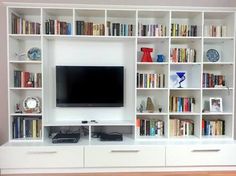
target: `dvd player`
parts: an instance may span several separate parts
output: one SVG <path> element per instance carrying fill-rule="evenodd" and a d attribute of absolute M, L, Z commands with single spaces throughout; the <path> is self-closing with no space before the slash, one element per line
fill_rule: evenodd
<path fill-rule="evenodd" d="M 122 141 L 123 139 L 123 135 L 119 133 L 115 133 L 117 132 L 113 133 L 108 133 L 110 134 L 106 133 L 101 133 L 100 137 L 100 141 Z"/>
<path fill-rule="evenodd" d="M 55 135 L 52 139 L 52 143 L 77 143 L 79 141 L 80 137 L 80 133 L 59 133 Z"/>

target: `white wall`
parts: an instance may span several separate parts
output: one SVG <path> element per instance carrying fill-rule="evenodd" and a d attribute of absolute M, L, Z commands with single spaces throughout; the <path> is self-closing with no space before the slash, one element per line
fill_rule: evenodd
<path fill-rule="evenodd" d="M 7 68 L 6 49 L 6 22 L 5 13 L 6 15 L 5 9 L 1 3 L 0 4 L 0 144 L 4 143 L 3 142 L 7 141 L 8 134 L 7 121 Z"/>
<path fill-rule="evenodd" d="M 6 16 L 5 7 L 1 3 L 2 2 L 17 2 L 36 3 L 34 2 L 43 3 L 61 3 L 84 4 L 97 4 L 118 5 L 145 5 L 168 6 L 185 6 L 216 7 L 236 7 L 236 0 L 164 0 L 166 1 L 160 0 L 144 0 L 146 1 L 140 0 L 99 0 L 101 1 L 95 0 L 37 0 L 39 1 L 31 0 L 0 0 L 0 138 L 0 144 L 7 140 L 8 133 L 7 126 L 7 78 L 6 80 L 7 74 L 7 68 L 6 45 Z"/>

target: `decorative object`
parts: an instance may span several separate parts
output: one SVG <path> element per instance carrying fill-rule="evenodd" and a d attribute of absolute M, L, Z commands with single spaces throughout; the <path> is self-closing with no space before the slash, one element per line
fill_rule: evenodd
<path fill-rule="evenodd" d="M 176 72 L 176 73 L 180 79 L 179 83 L 179 87 L 177 88 L 183 88 L 181 85 L 181 83 L 187 78 L 183 75 L 185 75 L 185 72 Z"/>
<path fill-rule="evenodd" d="M 158 109 L 160 113 L 162 112 L 162 108 L 161 107 L 159 108 Z"/>
<path fill-rule="evenodd" d="M 207 59 L 211 62 L 215 62 L 219 61 L 220 57 L 219 52 L 215 49 L 209 49 L 208 51 L 207 49 L 206 55 Z"/>
<path fill-rule="evenodd" d="M 27 53 L 28 58 L 31 60 L 40 60 L 41 58 L 41 49 L 36 47 L 32 47 L 34 48 L 29 49 Z"/>
<path fill-rule="evenodd" d="M 142 53 L 143 51 L 143 55 L 141 61 L 142 62 L 152 62 L 151 54 L 149 53 L 153 52 L 153 49 L 151 48 L 141 48 Z"/>
<path fill-rule="evenodd" d="M 22 113 L 20 106 L 20 103 L 16 103 L 15 109 L 15 113 Z"/>
<path fill-rule="evenodd" d="M 142 104 L 140 104 L 140 108 L 139 106 L 138 110 L 141 114 L 142 113 L 144 108 Z"/>
<path fill-rule="evenodd" d="M 223 112 L 222 102 L 222 98 L 218 97 L 214 97 L 216 98 L 210 98 L 210 112 Z"/>
<path fill-rule="evenodd" d="M 19 60 L 25 60 L 26 56 L 26 53 L 19 53 L 21 52 L 17 53 L 17 52 L 13 54 L 15 54 L 15 58 Z"/>
<path fill-rule="evenodd" d="M 157 62 L 164 62 L 165 60 L 165 56 L 161 54 L 158 54 L 157 57 Z"/>
<path fill-rule="evenodd" d="M 154 111 L 154 105 L 151 98 L 149 96 L 147 99 L 147 104 L 146 109 L 149 113 L 153 113 Z"/>
<path fill-rule="evenodd" d="M 26 97 L 23 102 L 23 107 L 25 112 L 28 113 L 38 113 L 42 112 L 40 110 L 40 101 L 38 97 Z"/>

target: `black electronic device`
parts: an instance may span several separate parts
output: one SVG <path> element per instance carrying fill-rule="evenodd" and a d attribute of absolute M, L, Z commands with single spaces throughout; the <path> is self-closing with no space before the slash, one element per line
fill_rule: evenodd
<path fill-rule="evenodd" d="M 110 134 L 106 133 L 101 133 L 100 136 L 100 140 L 103 141 L 123 141 L 123 135 L 119 133 L 108 133 Z"/>
<path fill-rule="evenodd" d="M 124 107 L 124 66 L 56 66 L 56 106 L 59 107 Z"/>
<path fill-rule="evenodd" d="M 80 133 L 59 133 L 55 135 L 52 139 L 52 143 L 77 143 L 79 141 L 80 137 Z"/>
<path fill-rule="evenodd" d="M 84 120 L 80 123 L 85 124 L 89 122 L 85 120 Z"/>

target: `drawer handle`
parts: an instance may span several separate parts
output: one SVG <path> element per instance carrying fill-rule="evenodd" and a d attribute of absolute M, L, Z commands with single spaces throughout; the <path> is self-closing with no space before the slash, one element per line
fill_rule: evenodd
<path fill-rule="evenodd" d="M 192 150 L 192 152 L 219 152 L 221 150 L 219 149 L 204 149 L 200 150 Z"/>
<path fill-rule="evenodd" d="M 141 150 L 111 150 L 112 153 L 136 153 L 140 151 Z"/>
<path fill-rule="evenodd" d="M 58 152 L 54 151 L 30 151 L 26 153 L 30 154 L 55 154 Z"/>

